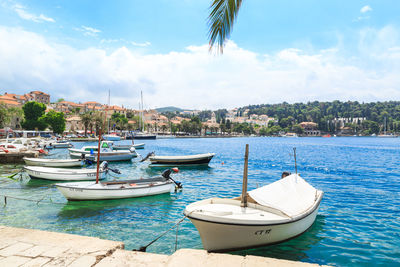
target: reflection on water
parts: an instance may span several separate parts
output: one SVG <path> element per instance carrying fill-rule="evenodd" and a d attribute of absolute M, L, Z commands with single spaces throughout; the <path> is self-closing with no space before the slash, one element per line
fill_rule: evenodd
<path fill-rule="evenodd" d="M 162 194 L 158 195 L 137 198 L 121 199 L 108 200 L 90 201 L 70 201 L 64 205 L 58 214 L 59 219 L 88 218 L 97 216 L 105 212 L 111 213 L 116 212 L 119 210 L 132 210 L 138 212 L 142 214 L 147 212 L 146 210 L 152 207 L 156 207 L 162 203 L 164 205 L 170 205 L 173 200 L 170 194 Z"/>

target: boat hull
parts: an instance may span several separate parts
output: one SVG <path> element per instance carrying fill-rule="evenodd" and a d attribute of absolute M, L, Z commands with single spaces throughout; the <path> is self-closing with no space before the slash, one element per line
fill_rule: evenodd
<path fill-rule="evenodd" d="M 137 153 L 126 152 L 126 150 L 120 150 L 120 153 L 119 151 L 113 152 L 101 152 L 100 155 L 100 161 L 128 161 L 132 159 L 133 157 L 137 157 Z M 88 159 L 95 161 L 97 160 L 97 152 L 92 153 L 89 151 L 85 151 L 77 149 L 69 149 L 70 153 L 70 157 L 73 158 L 78 159 L 76 158 L 81 158 L 82 154 L 85 154 L 85 158 Z"/>
<path fill-rule="evenodd" d="M 96 169 L 92 169 L 87 171 L 88 172 L 75 172 L 77 173 L 69 172 L 60 172 L 56 173 L 48 171 L 44 171 L 36 168 L 32 168 L 26 167 L 24 169 L 29 176 L 34 179 L 41 179 L 59 181 L 81 181 L 96 180 Z M 103 170 L 100 170 L 99 175 L 99 179 L 103 179 L 105 178 L 105 174 Z"/>
<path fill-rule="evenodd" d="M 72 144 L 70 143 L 54 143 L 50 145 L 49 144 L 49 148 L 55 148 L 53 149 L 60 148 L 68 148 L 72 147 Z"/>
<path fill-rule="evenodd" d="M 27 158 L 23 158 L 27 166 L 34 166 L 53 167 L 79 167 L 83 165 L 83 161 L 79 159 L 74 159 L 58 160 L 42 159 L 37 159 L 35 158 L 31 159 Z"/>
<path fill-rule="evenodd" d="M 132 147 L 136 149 L 144 149 L 145 144 L 143 143 L 139 144 L 127 145 L 115 145 L 112 147 L 116 150 L 128 150 L 132 148 Z"/>
<path fill-rule="evenodd" d="M 113 141 L 120 141 L 121 139 L 121 137 L 120 136 L 112 135 L 104 135 L 103 138 L 104 140 Z"/>
<path fill-rule="evenodd" d="M 181 156 L 174 157 L 174 156 L 169 157 L 167 156 L 153 156 L 148 159 L 150 160 L 152 165 L 160 165 L 164 166 L 173 165 L 207 165 L 211 160 L 214 156 L 215 154 L 211 153 L 209 154 L 204 155 L 206 156 L 200 156 L 200 154 L 197 158 L 196 155 L 187 157 Z"/>
<path fill-rule="evenodd" d="M 154 140 L 158 137 L 155 135 L 138 135 L 134 136 L 127 136 L 126 139 L 129 140 L 133 139 L 135 140 L 139 140 L 139 139 L 143 140 L 147 139 L 148 140 Z"/>
<path fill-rule="evenodd" d="M 118 199 L 131 198 L 147 196 L 169 193 L 174 190 L 175 187 L 173 183 L 168 183 L 161 185 L 135 189 L 135 188 L 114 189 L 98 188 L 90 188 L 90 189 L 77 186 L 69 186 L 65 184 L 56 184 L 56 186 L 61 193 L 69 200 L 75 201 L 84 200 L 95 200 Z"/>
<path fill-rule="evenodd" d="M 319 202 L 318 205 L 313 212 L 298 220 L 277 224 L 259 224 L 255 225 L 239 224 L 232 224 L 208 221 L 195 218 L 188 216 L 197 229 L 200 235 L 204 249 L 208 251 L 231 251 L 269 245 L 283 242 L 296 237 L 308 230 L 313 224 L 317 215 L 319 207 Z"/>
<path fill-rule="evenodd" d="M 52 160 L 48 159 L 28 158 L 23 158 L 23 161 L 24 159 L 26 165 L 31 166 L 53 167 L 61 168 L 78 167 L 82 166 L 83 165 L 83 161 L 79 159 Z"/>

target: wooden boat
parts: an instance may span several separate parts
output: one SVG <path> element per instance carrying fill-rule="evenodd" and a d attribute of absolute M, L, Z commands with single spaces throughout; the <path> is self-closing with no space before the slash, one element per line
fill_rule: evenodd
<path fill-rule="evenodd" d="M 78 167 L 83 165 L 84 161 L 80 159 L 54 159 L 34 158 L 30 158 L 24 157 L 23 160 L 25 161 L 26 165 L 33 166 L 55 167 Z"/>
<path fill-rule="evenodd" d="M 97 175 L 96 169 L 76 169 L 56 168 L 37 166 L 24 166 L 23 168 L 31 178 L 37 179 L 41 179 L 63 181 L 69 181 L 90 180 L 96 180 L 96 173 Z M 107 169 L 107 162 L 103 162 L 100 166 L 99 171 L 100 175 L 100 179 L 105 178 L 104 175 Z"/>
<path fill-rule="evenodd" d="M 242 197 L 233 199 L 213 198 L 207 199 L 193 203 L 187 206 L 184 213 L 192 222 L 199 232 L 204 248 L 209 251 L 226 251 L 244 249 L 280 243 L 298 236 L 307 230 L 314 222 L 323 196 L 323 192 L 314 188 L 297 174 L 289 175 L 275 182 L 257 189 L 247 192 L 247 172 L 248 144 L 246 150 Z"/>
<path fill-rule="evenodd" d="M 149 179 L 139 179 L 96 183 L 92 182 L 84 182 L 66 183 L 56 184 L 57 189 L 69 200 L 95 200 L 116 199 L 140 197 L 166 193 L 172 192 L 176 185 L 180 186 L 180 183 L 173 181 L 170 176 L 171 170 L 163 171 L 163 176 Z"/>
<path fill-rule="evenodd" d="M 137 154 L 134 148 L 132 148 L 129 150 L 115 150 L 113 147 L 113 142 L 109 141 L 102 141 L 100 147 L 100 161 L 126 161 L 130 160 L 134 157 L 137 157 Z M 95 146 L 84 146 L 83 148 L 79 149 L 70 148 L 69 150 L 71 158 L 81 158 L 83 153 L 86 159 L 95 160 L 97 159 L 97 154 L 98 148 Z"/>
<path fill-rule="evenodd" d="M 188 155 L 182 156 L 162 156 L 150 155 L 148 158 L 150 161 L 152 165 L 166 165 L 164 166 L 173 165 L 201 165 L 199 164 L 207 165 L 211 160 L 214 157 L 215 153 L 207 153 L 205 154 Z"/>
<path fill-rule="evenodd" d="M 293 174 L 271 184 L 254 190 L 249 192 L 249 202 L 246 208 L 241 208 L 241 201 L 236 199 L 230 199 L 212 198 L 196 202 L 187 206 L 184 213 L 188 216 L 199 232 L 201 237 L 204 249 L 211 251 L 224 251 L 235 250 L 260 246 L 269 245 L 285 241 L 298 236 L 304 232 L 312 225 L 315 220 L 321 200 L 322 200 L 323 192 L 314 188 L 310 185 L 298 175 Z"/>

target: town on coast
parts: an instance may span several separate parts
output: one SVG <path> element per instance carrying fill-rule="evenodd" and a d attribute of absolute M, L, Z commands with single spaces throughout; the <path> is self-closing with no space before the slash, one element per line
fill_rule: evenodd
<path fill-rule="evenodd" d="M 174 107 L 166 107 L 155 109 L 134 109 L 122 106 L 105 104 L 94 101 L 81 102 L 77 103 L 61 99 L 50 101 L 50 95 L 41 91 L 32 91 L 22 95 L 6 92 L 0 96 L 0 135 L 6 136 L 5 131 L 16 134 L 23 130 L 35 130 L 51 132 L 72 137 L 83 137 L 96 136 L 103 123 L 108 122 L 108 130 L 124 137 L 130 132 L 140 130 L 159 135 L 172 135 L 180 137 L 217 137 L 244 136 L 281 136 L 286 137 L 309 136 L 364 136 L 389 135 L 396 136 L 400 129 L 400 118 L 396 107 L 398 103 L 394 101 L 388 102 L 366 103 L 332 101 L 334 102 L 314 102 L 290 104 L 286 103 L 275 104 L 252 105 L 232 109 L 204 110 L 186 110 Z M 29 102 L 38 104 L 28 109 L 23 109 Z M 38 123 L 29 122 L 30 113 Z"/>

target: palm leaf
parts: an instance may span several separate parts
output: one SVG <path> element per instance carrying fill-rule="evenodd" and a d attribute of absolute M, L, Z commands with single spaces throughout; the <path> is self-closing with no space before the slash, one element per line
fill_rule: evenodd
<path fill-rule="evenodd" d="M 209 32 L 209 45 L 210 51 L 217 42 L 219 50 L 222 54 L 225 41 L 229 38 L 229 37 L 233 28 L 233 25 L 237 17 L 240 6 L 241 6 L 242 0 L 214 0 L 210 6 L 211 12 L 208 18 Z"/>

